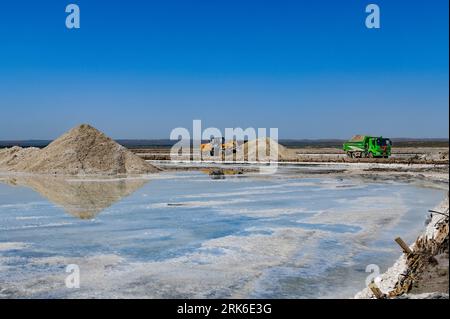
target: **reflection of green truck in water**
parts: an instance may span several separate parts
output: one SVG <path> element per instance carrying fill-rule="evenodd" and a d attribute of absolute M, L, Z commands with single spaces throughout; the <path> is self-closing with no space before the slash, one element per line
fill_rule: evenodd
<path fill-rule="evenodd" d="M 392 144 L 391 140 L 381 137 L 375 137 L 360 135 L 356 135 L 349 141 L 343 144 L 343 149 L 349 157 L 356 158 L 363 158 L 367 157 L 371 158 L 376 157 L 381 157 L 388 158 L 391 154 L 391 150 Z"/>

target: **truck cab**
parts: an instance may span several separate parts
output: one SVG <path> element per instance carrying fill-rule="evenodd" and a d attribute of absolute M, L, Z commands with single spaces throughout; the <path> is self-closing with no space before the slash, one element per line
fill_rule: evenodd
<path fill-rule="evenodd" d="M 380 137 L 378 138 L 374 138 L 373 141 L 373 147 L 369 150 L 373 157 L 381 157 L 388 158 L 391 154 L 391 149 L 392 143 L 390 139 Z"/>

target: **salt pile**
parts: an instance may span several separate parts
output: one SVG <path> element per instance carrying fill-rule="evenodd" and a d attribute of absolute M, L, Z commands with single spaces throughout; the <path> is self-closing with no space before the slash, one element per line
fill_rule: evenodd
<path fill-rule="evenodd" d="M 269 161 L 288 160 L 293 158 L 294 154 L 289 150 L 285 147 L 279 144 L 274 140 L 270 138 L 261 138 L 252 140 L 244 144 L 244 152 L 249 161 L 255 160 L 260 161 Z"/>
<path fill-rule="evenodd" d="M 0 150 L 0 170 L 16 172 L 43 174 L 80 175 L 105 175 L 128 174 L 138 174 L 153 173 L 160 170 L 156 167 L 146 162 L 93 127 L 87 124 L 83 124 L 74 128 L 57 139 L 43 149 L 14 147 L 8 149 Z"/>

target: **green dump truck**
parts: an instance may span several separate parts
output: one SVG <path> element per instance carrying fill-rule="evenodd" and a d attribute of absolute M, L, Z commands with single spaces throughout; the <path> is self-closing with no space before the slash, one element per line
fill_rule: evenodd
<path fill-rule="evenodd" d="M 361 135 L 357 135 L 347 142 L 343 144 L 343 149 L 349 157 L 354 158 L 367 158 L 381 157 L 388 158 L 391 154 L 391 150 L 392 144 L 391 140 L 386 138 L 380 137 L 376 137 Z"/>

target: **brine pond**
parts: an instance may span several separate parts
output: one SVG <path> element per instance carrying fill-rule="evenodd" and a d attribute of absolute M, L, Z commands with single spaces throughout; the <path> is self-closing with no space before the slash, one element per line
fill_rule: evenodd
<path fill-rule="evenodd" d="M 0 176 L 0 298 L 350 298 L 365 285 L 367 265 L 376 264 L 383 273 L 402 253 L 394 240 L 398 235 L 411 244 L 423 229 L 428 209 L 432 209 L 444 198 L 445 190 L 398 182 L 379 182 L 322 176 L 311 178 L 300 178 L 289 172 L 282 171 L 270 176 L 254 174 L 235 175 L 217 179 L 202 172 L 167 172 L 144 178 L 110 179 L 88 179 L 14 176 Z M 79 289 L 67 284 L 68 276 L 72 276 L 73 264 L 79 271 Z"/>

